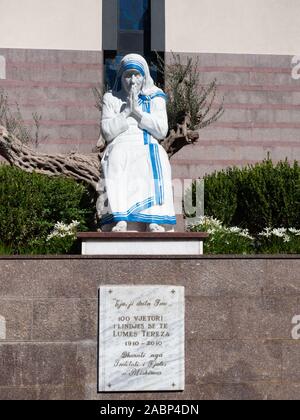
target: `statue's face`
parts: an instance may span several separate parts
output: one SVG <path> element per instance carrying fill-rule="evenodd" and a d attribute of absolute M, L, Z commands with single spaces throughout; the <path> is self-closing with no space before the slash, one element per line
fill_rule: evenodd
<path fill-rule="evenodd" d="M 140 72 L 134 69 L 129 69 L 124 72 L 122 76 L 122 84 L 126 92 L 128 93 L 133 89 L 135 90 L 137 94 L 142 90 L 144 79 Z"/>

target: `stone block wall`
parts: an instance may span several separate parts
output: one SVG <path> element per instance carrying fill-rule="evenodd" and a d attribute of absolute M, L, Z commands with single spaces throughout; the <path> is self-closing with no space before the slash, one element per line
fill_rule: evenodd
<path fill-rule="evenodd" d="M 184 63 L 189 56 L 198 61 L 198 67 L 201 83 L 206 85 L 216 77 L 218 86 L 217 105 L 221 102 L 223 95 L 225 112 L 221 119 L 205 129 L 200 130 L 200 139 L 197 145 L 183 148 L 172 160 L 174 178 L 195 178 L 233 165 L 242 166 L 261 161 L 269 154 L 274 162 L 288 158 L 289 161 L 300 160 L 300 80 L 294 67 L 291 56 L 246 54 L 188 54 L 179 53 L 181 59 Z M 171 54 L 167 54 L 167 60 L 171 61 Z"/>
<path fill-rule="evenodd" d="M 0 79 L 0 86 L 8 95 L 13 109 L 16 102 L 18 103 L 22 114 L 27 125 L 32 126 L 32 114 L 36 112 L 42 116 L 41 127 L 41 138 L 45 140 L 41 142 L 39 147 L 42 152 L 53 153 L 79 152 L 90 153 L 95 146 L 99 137 L 100 117 L 99 112 L 96 108 L 93 87 L 101 87 L 103 70 L 102 61 L 102 52 L 92 51 L 35 50 L 17 49 L 0 49 L 0 55 L 5 59 L 6 73 L 6 79 Z"/>
<path fill-rule="evenodd" d="M 13 258 L 0 258 L 0 320 L 5 322 L 5 330 L 0 326 L 0 399 L 183 399 L 300 399 L 300 341 L 294 341 L 291 336 L 293 316 L 300 315 L 300 256 L 280 257 L 204 257 L 109 258 L 93 257 Z M 185 286 L 186 302 L 186 390 L 182 393 L 149 393 L 97 394 L 97 288 L 106 284 L 165 284 Z"/>

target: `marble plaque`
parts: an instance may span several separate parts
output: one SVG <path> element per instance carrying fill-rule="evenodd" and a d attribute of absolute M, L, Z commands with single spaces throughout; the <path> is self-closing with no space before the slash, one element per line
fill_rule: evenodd
<path fill-rule="evenodd" d="M 99 365 L 98 392 L 158 391 L 179 391 L 184 390 L 184 287 L 172 286 L 159 286 L 104 286 L 99 289 Z"/>

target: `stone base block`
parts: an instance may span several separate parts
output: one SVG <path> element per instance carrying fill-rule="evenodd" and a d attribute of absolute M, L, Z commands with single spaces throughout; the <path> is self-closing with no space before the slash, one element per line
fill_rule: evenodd
<path fill-rule="evenodd" d="M 209 235 L 205 233 L 190 233 L 168 232 L 158 233 L 136 232 L 117 233 L 113 232 L 109 233 L 99 232 L 78 233 L 78 237 L 82 242 L 82 255 L 175 255 L 203 255 L 203 242 Z"/>

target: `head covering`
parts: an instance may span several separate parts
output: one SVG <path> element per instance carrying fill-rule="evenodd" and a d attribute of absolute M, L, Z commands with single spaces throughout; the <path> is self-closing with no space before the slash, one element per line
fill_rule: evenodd
<path fill-rule="evenodd" d="M 113 91 L 117 92 L 123 89 L 122 82 L 122 76 L 125 71 L 130 69 L 134 69 L 140 72 L 144 78 L 143 86 L 141 92 L 142 95 L 151 95 L 157 92 L 162 92 L 162 90 L 155 86 L 154 82 L 150 74 L 149 67 L 145 59 L 141 55 L 135 54 L 128 54 L 121 60 L 120 67 L 118 71 L 117 76 L 113 90 Z"/>

